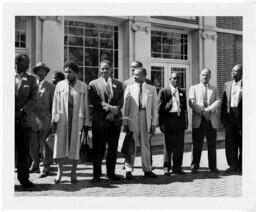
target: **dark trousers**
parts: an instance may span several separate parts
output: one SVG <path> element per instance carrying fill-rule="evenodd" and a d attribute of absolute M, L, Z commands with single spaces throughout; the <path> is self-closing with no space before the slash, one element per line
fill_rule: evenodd
<path fill-rule="evenodd" d="M 199 168 L 200 161 L 202 150 L 204 138 L 206 135 L 208 150 L 208 156 L 209 168 L 212 169 L 216 169 L 216 144 L 217 130 L 212 127 L 212 124 L 210 120 L 206 120 L 203 117 L 199 128 L 193 128 L 192 133 L 193 146 L 192 149 L 192 166 L 196 168 Z"/>
<path fill-rule="evenodd" d="M 236 110 L 231 109 L 228 119 L 227 118 L 228 122 L 225 127 L 225 135 L 226 133 L 225 146 L 226 156 L 228 164 L 230 167 L 235 169 L 238 168 L 242 169 L 242 129 L 241 124 L 239 121 L 238 114 L 237 116 Z"/>
<path fill-rule="evenodd" d="M 121 129 L 121 126 L 115 126 L 113 123 L 109 122 L 106 127 L 98 127 L 94 126 L 93 125 L 92 130 L 93 158 L 94 156 L 93 163 L 93 176 L 96 177 L 100 177 L 101 175 L 101 163 L 105 153 L 106 145 L 107 143 L 108 145 L 108 149 L 106 159 L 107 175 L 114 175 L 115 173 L 115 168 L 117 156 L 117 153 L 118 141 Z"/>
<path fill-rule="evenodd" d="M 171 157 L 173 160 L 173 172 L 174 170 L 176 171 L 181 170 L 183 158 L 184 146 L 184 130 L 178 130 L 176 131 L 171 131 L 165 132 L 165 144 L 167 152 L 167 157 L 164 166 L 168 168 L 170 171 L 171 165 Z"/>
<path fill-rule="evenodd" d="M 17 166 L 17 177 L 18 179 L 21 183 L 26 182 L 29 180 L 29 169 L 30 157 L 29 153 L 30 149 L 30 137 L 31 129 L 29 128 L 23 128 L 20 124 L 16 123 L 15 126 L 15 146 Z"/>

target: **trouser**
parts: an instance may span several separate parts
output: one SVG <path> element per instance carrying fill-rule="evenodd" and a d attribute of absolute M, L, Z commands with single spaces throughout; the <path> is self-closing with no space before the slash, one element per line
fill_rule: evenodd
<path fill-rule="evenodd" d="M 96 177 L 100 177 L 102 172 L 101 171 L 101 163 L 103 159 L 105 152 L 106 144 L 108 144 L 108 149 L 106 159 L 107 175 L 114 175 L 115 173 L 115 168 L 117 156 L 117 153 L 118 141 L 121 129 L 121 126 L 117 126 L 115 125 L 111 122 L 110 121 L 106 127 L 99 127 L 93 126 L 92 129 L 92 134 L 93 156 L 93 176 Z"/>
<path fill-rule="evenodd" d="M 18 180 L 22 183 L 28 181 L 29 179 L 29 148 L 30 150 L 29 142 L 32 130 L 30 128 L 26 128 L 22 127 L 19 123 L 16 123 L 15 126 L 15 147 L 16 153 L 17 159 L 16 157 L 17 165 L 17 176 Z"/>
<path fill-rule="evenodd" d="M 204 138 L 206 135 L 208 150 L 208 156 L 209 168 L 212 169 L 216 169 L 216 144 L 217 130 L 212 127 L 212 124 L 210 120 L 206 120 L 203 117 L 199 128 L 193 128 L 192 133 L 193 144 L 192 149 L 192 166 L 196 168 L 199 168 L 200 161 L 202 150 Z"/>
<path fill-rule="evenodd" d="M 138 114 L 138 118 L 136 122 L 135 123 L 133 135 L 134 136 L 135 144 L 134 154 L 130 155 L 125 155 L 125 168 L 126 172 L 131 171 L 133 171 L 135 157 L 136 155 L 136 148 L 137 144 L 140 144 L 141 153 L 142 167 L 144 172 L 148 172 L 152 170 L 151 155 L 150 143 L 149 138 L 149 134 L 147 128 L 146 115 L 146 111 L 144 110 L 140 110 Z"/>
<path fill-rule="evenodd" d="M 40 160 L 41 158 L 43 163 L 44 169 L 44 171 L 49 171 L 50 165 L 52 161 L 53 154 L 51 150 L 47 145 L 45 141 L 49 133 L 49 130 L 40 130 L 38 131 L 34 131 L 31 133 L 30 150 L 30 155 L 33 161 L 32 164 L 33 167 L 39 167 Z"/>
<path fill-rule="evenodd" d="M 167 162 L 166 166 L 170 171 L 171 163 L 171 159 L 173 159 L 173 170 L 179 171 L 180 170 L 181 170 L 183 158 L 184 146 L 184 130 L 179 130 L 175 131 L 169 131 L 165 132 L 165 140 L 166 152 Z"/>
<path fill-rule="evenodd" d="M 242 128 L 240 123 L 239 125 L 239 119 L 237 115 L 235 110 L 231 109 L 230 112 L 227 125 L 225 127 L 225 135 L 226 133 L 225 146 L 226 156 L 228 164 L 230 167 L 235 169 L 238 168 L 242 169 Z"/>

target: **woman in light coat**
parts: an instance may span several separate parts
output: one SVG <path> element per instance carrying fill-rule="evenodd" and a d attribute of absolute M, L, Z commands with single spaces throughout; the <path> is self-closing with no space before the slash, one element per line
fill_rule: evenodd
<path fill-rule="evenodd" d="M 89 122 L 89 113 L 88 92 L 87 85 L 77 79 L 77 75 L 79 68 L 75 63 L 71 62 L 67 62 L 64 66 L 64 72 L 66 79 L 60 82 L 56 85 L 53 103 L 52 116 L 52 129 L 56 134 L 53 153 L 53 158 L 57 161 L 58 167 L 58 173 L 56 178 L 54 179 L 55 183 L 60 183 L 62 175 L 63 169 L 63 164 L 66 159 L 69 159 L 72 163 L 71 179 L 71 183 L 75 183 L 77 179 L 76 175 L 77 163 L 79 159 L 79 154 L 81 142 L 80 141 L 80 133 L 83 128 L 88 130 Z"/>

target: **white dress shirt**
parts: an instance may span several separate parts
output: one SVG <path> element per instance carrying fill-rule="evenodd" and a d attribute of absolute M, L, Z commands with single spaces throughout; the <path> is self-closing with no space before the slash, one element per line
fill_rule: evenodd
<path fill-rule="evenodd" d="M 145 83 L 146 82 L 142 83 L 142 91 L 141 100 L 142 108 L 146 108 L 146 100 L 145 87 Z M 136 83 L 136 82 L 135 83 L 137 86 L 136 85 L 138 96 L 139 99 L 140 87 L 140 83 Z M 139 106 L 139 101 L 138 104 Z"/>
<path fill-rule="evenodd" d="M 238 105 L 240 101 L 242 89 L 241 86 L 241 80 L 237 82 L 236 82 L 233 80 L 231 91 L 231 97 L 230 106 L 233 107 L 238 107 Z"/>
<path fill-rule="evenodd" d="M 173 87 L 170 83 L 170 86 L 172 94 L 172 107 L 170 111 L 169 111 L 170 113 L 175 112 L 179 113 L 180 111 L 180 104 L 179 93 L 178 88 Z"/>

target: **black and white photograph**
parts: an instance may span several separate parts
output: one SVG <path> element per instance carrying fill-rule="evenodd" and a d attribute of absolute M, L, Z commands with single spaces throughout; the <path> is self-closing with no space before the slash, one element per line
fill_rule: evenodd
<path fill-rule="evenodd" d="M 3 80 L 2 92 L 7 85 L 8 92 L 2 93 L 8 104 L 2 104 L 3 120 L 2 178 L 3 182 L 2 189 L 7 188 L 5 198 L 2 191 L 5 208 L 20 209 L 30 208 L 39 209 L 67 209 L 100 208 L 130 209 L 134 208 L 157 209 L 179 208 L 184 209 L 255 209 L 256 192 L 255 181 L 255 138 L 254 133 L 255 103 L 254 72 L 252 56 L 256 40 L 249 41 L 255 34 L 255 20 L 250 23 L 250 19 L 256 19 L 255 4 L 216 4 L 212 5 L 188 4 L 109 4 L 98 6 L 100 4 L 47 4 L 17 3 L 4 5 L 3 44 L 4 71 L 9 69 L 7 79 Z M 146 8 L 142 12 L 139 7 Z"/>

